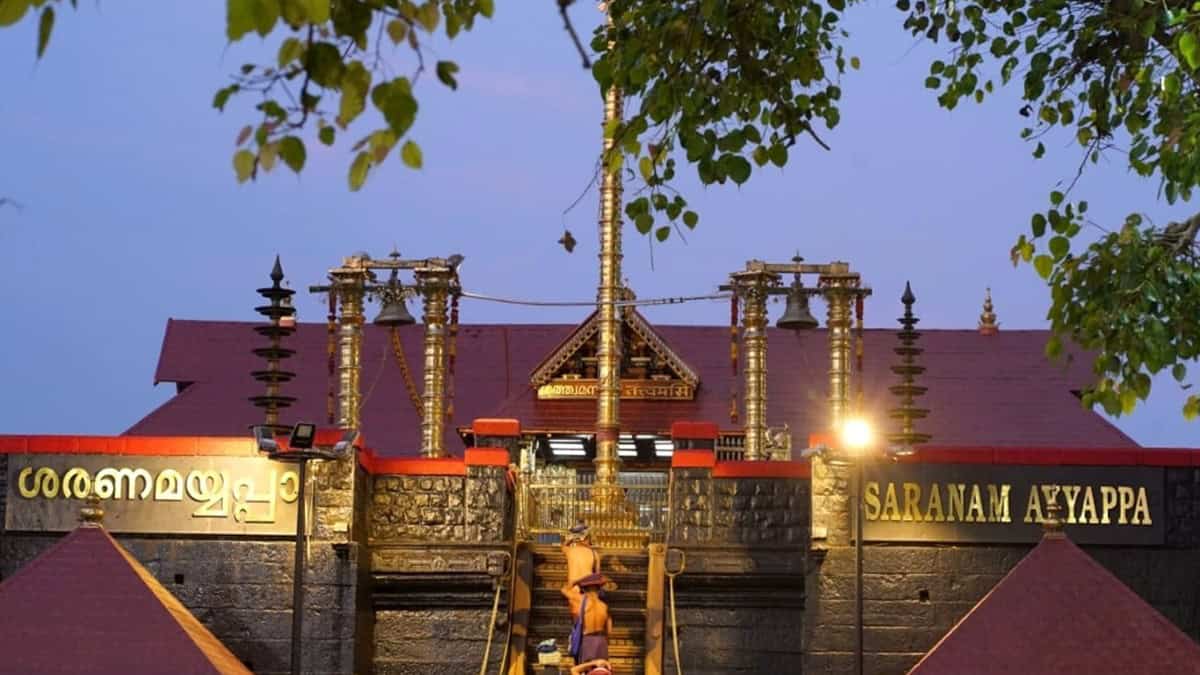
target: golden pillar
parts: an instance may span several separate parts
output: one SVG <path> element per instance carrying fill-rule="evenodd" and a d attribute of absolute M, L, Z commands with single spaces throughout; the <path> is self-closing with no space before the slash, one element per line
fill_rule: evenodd
<path fill-rule="evenodd" d="M 767 386 L 766 379 L 767 326 L 766 303 L 769 286 L 778 280 L 778 275 L 758 268 L 732 274 L 733 287 L 742 300 L 743 310 L 743 326 L 742 339 L 745 356 L 744 377 L 744 406 L 745 410 L 744 433 L 745 460 L 753 461 L 765 459 Z M 748 267 L 756 267 L 752 262 Z"/>
<path fill-rule="evenodd" d="M 423 378 L 424 382 L 421 450 L 424 457 L 437 458 L 446 456 L 444 440 L 445 413 L 447 309 L 451 283 L 456 273 L 448 267 L 440 266 L 418 267 L 415 272 L 418 287 L 423 296 L 424 350 Z"/>
<path fill-rule="evenodd" d="M 341 309 L 338 321 L 338 390 L 337 425 L 344 429 L 361 429 L 360 409 L 361 401 L 360 382 L 363 314 L 365 286 L 371 275 L 366 265 L 367 260 L 362 257 L 355 256 L 345 259 L 342 267 L 331 271 L 330 276 L 332 284 L 329 292 L 336 293 Z"/>
<path fill-rule="evenodd" d="M 599 316 L 599 341 L 597 353 L 598 389 L 595 468 L 596 472 L 597 497 L 602 497 L 612 492 L 603 488 L 616 484 L 621 462 L 618 455 L 621 348 L 621 316 L 615 303 L 621 296 L 621 217 L 622 186 L 619 170 L 613 169 L 609 160 L 612 154 L 620 151 L 615 134 L 605 133 L 602 158 L 603 174 L 600 189 L 599 229 L 600 233 L 600 272 L 597 301 Z M 604 128 L 613 120 L 622 120 L 622 96 L 615 86 L 609 88 L 605 101 Z"/>
<path fill-rule="evenodd" d="M 835 262 L 828 265 L 828 271 L 821 276 L 820 284 L 825 290 L 824 294 L 827 304 L 827 324 L 830 348 L 829 395 L 830 429 L 835 433 L 839 430 L 848 412 L 850 387 L 851 305 L 855 297 L 859 283 L 858 274 L 851 274 L 848 263 Z"/>

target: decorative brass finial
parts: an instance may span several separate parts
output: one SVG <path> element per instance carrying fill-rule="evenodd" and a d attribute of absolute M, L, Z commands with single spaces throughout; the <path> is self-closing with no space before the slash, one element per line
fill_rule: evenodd
<path fill-rule="evenodd" d="M 997 333 L 999 329 L 996 320 L 997 316 L 994 312 L 990 289 L 990 286 L 986 291 L 985 299 L 983 305 L 983 312 L 980 316 L 980 320 L 978 329 L 980 334 L 985 335 L 993 335 Z"/>
<path fill-rule="evenodd" d="M 1054 499 L 1049 502 L 1046 507 L 1046 515 L 1043 520 L 1044 538 L 1064 538 L 1065 534 L 1063 530 L 1064 526 L 1064 522 L 1062 516 L 1062 509 L 1059 503 L 1056 495 Z"/>
<path fill-rule="evenodd" d="M 932 437 L 928 434 L 915 432 L 915 420 L 926 418 L 929 411 L 915 406 L 914 399 L 926 393 L 927 388 L 916 384 L 916 377 L 923 373 L 925 368 L 917 364 L 916 359 L 924 350 L 916 346 L 921 334 L 914 329 L 919 320 L 913 313 L 912 308 L 916 300 L 910 285 L 907 281 L 901 300 L 905 308 L 904 315 L 898 321 L 902 327 L 897 336 L 901 344 L 893 351 L 902 358 L 900 364 L 891 367 L 892 372 L 900 376 L 901 383 L 890 387 L 889 391 L 899 399 L 899 406 L 889 411 L 890 417 L 900 421 L 901 432 L 888 435 L 889 441 L 909 450 L 917 444 L 928 442 Z"/>
<path fill-rule="evenodd" d="M 280 369 L 280 361 L 294 355 L 294 350 L 281 347 L 282 338 L 292 334 L 295 330 L 294 316 L 296 312 L 290 301 L 295 290 L 281 286 L 284 276 L 279 256 L 277 254 L 270 276 L 273 285 L 256 290 L 260 295 L 269 300 L 270 304 L 256 307 L 255 311 L 269 319 L 267 325 L 257 325 L 253 328 L 258 334 L 270 339 L 270 346 L 252 349 L 254 354 L 266 360 L 268 368 L 252 372 L 250 376 L 266 385 L 266 393 L 249 399 L 256 406 L 265 409 L 265 424 L 277 432 L 284 432 L 289 428 L 279 423 L 279 410 L 290 406 L 297 399 L 279 394 L 281 385 L 293 379 L 294 373 Z"/>
<path fill-rule="evenodd" d="M 89 494 L 80 510 L 80 519 L 81 527 L 97 528 L 102 527 L 102 521 L 105 513 L 103 508 L 101 507 L 99 498 L 94 494 Z"/>

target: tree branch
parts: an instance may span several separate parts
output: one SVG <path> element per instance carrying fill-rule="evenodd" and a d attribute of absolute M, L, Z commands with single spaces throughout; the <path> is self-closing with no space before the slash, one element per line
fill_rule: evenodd
<path fill-rule="evenodd" d="M 585 69 L 591 69 L 591 64 L 587 51 L 579 37 L 573 25 L 567 12 L 567 8 L 576 0 L 557 0 L 558 10 L 563 20 L 565 29 L 571 38 L 582 60 L 582 67 Z"/>

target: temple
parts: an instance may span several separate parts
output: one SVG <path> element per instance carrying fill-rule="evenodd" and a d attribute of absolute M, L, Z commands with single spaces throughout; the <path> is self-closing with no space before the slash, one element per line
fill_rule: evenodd
<path fill-rule="evenodd" d="M 110 617 L 130 615 L 181 645 L 198 672 L 463 675 L 593 672 L 644 674 L 991 672 L 965 665 L 997 653 L 992 635 L 1005 636 L 1004 656 L 1029 672 L 1087 672 L 1097 660 L 1057 650 L 1045 662 L 1021 657 L 1022 621 L 1061 633 L 1069 645 L 1121 634 L 1122 673 L 1194 673 L 1200 634 L 1200 448 L 1144 448 L 1079 401 L 1093 376 L 1089 354 L 1067 347 L 1065 359 L 1046 360 L 1047 331 L 1001 330 L 989 289 L 977 329 L 917 331 L 919 289 L 878 289 L 846 260 L 755 259 L 710 279 L 730 313 L 703 326 L 657 325 L 652 308 L 671 299 L 640 297 L 621 280 L 621 174 L 601 163 L 598 284 L 573 325 L 472 323 L 471 306 L 490 298 L 462 272 L 463 255 L 348 254 L 307 289 L 329 303 L 324 321 L 298 322 L 280 260 L 271 267 L 255 323 L 168 319 L 154 383 L 174 385 L 175 395 L 116 437 L 0 435 L 0 614 L 25 629 L 0 630 L 7 655 L 15 631 L 57 624 L 71 609 L 47 569 L 64 569 L 93 620 L 69 623 L 74 648 L 61 655 L 80 670 L 128 667 L 105 637 Z M 0 661 L 0 672 L 60 672 L 41 633 L 24 661 Z M 1028 593 L 1035 581 L 1059 590 L 1057 560 L 1096 583 L 1060 592 Z M 81 512 L 96 501 L 105 512 L 103 529 L 78 529 Z M 899 318 L 897 330 L 865 329 L 866 309 Z M 622 121 L 622 97 L 612 90 L 605 99 L 605 125 Z M 107 572 L 119 573 L 129 593 L 101 593 Z M 787 300 L 778 316 L 770 316 L 771 298 Z M 1088 616 L 1087 630 L 1060 624 Z M 1111 604 L 1137 614 L 1092 611 Z M 601 151 L 620 152 L 609 133 Z"/>

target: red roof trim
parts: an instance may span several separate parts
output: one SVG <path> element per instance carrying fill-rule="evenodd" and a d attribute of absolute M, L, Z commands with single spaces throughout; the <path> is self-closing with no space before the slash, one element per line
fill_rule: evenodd
<path fill-rule="evenodd" d="M 473 421 L 471 429 L 473 433 L 477 436 L 517 437 L 521 435 L 521 426 L 519 421 L 515 419 L 501 418 L 478 418 Z"/>
<path fill-rule="evenodd" d="M 713 468 L 716 464 L 716 459 L 715 454 L 712 450 L 706 449 L 680 449 L 673 452 L 671 464 L 672 468 Z"/>
<path fill-rule="evenodd" d="M 671 437 L 675 439 L 698 440 L 714 440 L 718 438 L 720 433 L 717 423 L 698 421 L 677 421 L 671 424 Z"/>
<path fill-rule="evenodd" d="M 712 474 L 713 478 L 809 478 L 811 474 L 811 468 L 808 462 L 804 461 L 729 461 L 716 463 Z"/>
<path fill-rule="evenodd" d="M 1034 447 L 920 447 L 915 455 L 900 459 L 906 462 L 933 463 L 978 463 L 1004 465 L 1104 466 L 1200 466 L 1200 449 L 1182 448 L 1064 448 Z"/>
<path fill-rule="evenodd" d="M 434 476 L 467 476 L 467 465 L 462 458 L 449 457 L 443 458 L 380 458 L 371 456 L 363 466 L 373 475 L 388 474 L 399 475 Z"/>
<path fill-rule="evenodd" d="M 491 466 L 508 467 L 510 460 L 509 450 L 503 448 L 469 448 L 465 451 L 464 462 L 467 466 Z"/>
<path fill-rule="evenodd" d="M 209 455 L 252 456 L 257 454 L 256 445 L 252 438 L 240 437 L 141 436 L 86 436 L 40 435 L 30 436 L 0 435 L 0 453 L 7 454 L 30 453 L 59 454 L 99 454 L 160 456 L 183 455 Z"/>

